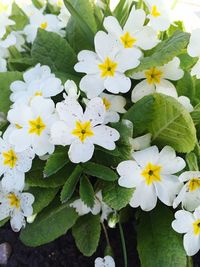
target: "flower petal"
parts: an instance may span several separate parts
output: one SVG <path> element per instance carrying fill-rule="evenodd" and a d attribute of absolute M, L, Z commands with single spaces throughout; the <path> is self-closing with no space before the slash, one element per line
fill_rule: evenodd
<path fill-rule="evenodd" d="M 88 74 L 83 77 L 80 82 L 80 89 L 84 92 L 85 92 L 88 98 L 90 99 L 95 97 L 101 94 L 103 91 L 105 87 L 104 84 L 104 79 L 101 78 L 100 75 L 92 74 Z"/>
<path fill-rule="evenodd" d="M 98 66 L 100 63 L 100 61 L 96 53 L 92 51 L 86 50 L 81 50 L 83 51 L 79 52 L 78 57 L 79 62 L 74 66 L 75 71 L 84 73 L 91 74 L 99 73 L 99 70 Z"/>
<path fill-rule="evenodd" d="M 152 146 L 143 150 L 139 151 L 133 153 L 133 158 L 135 159 L 139 166 L 143 167 L 142 168 L 146 167 L 146 166 L 149 162 L 153 164 L 157 164 L 157 163 L 159 156 L 159 151 L 157 147 L 156 146 Z"/>
<path fill-rule="evenodd" d="M 85 162 L 89 161 L 92 157 L 94 152 L 94 145 L 91 143 L 86 141 L 82 143 L 82 142 L 77 139 L 72 143 L 68 152 L 69 157 L 72 162 L 75 163 Z"/>
<path fill-rule="evenodd" d="M 131 82 L 130 78 L 126 77 L 124 74 L 116 73 L 114 77 L 109 77 L 105 79 L 104 84 L 105 88 L 110 92 L 115 94 L 122 93 L 126 93 L 130 90 L 131 86 Z"/>
<path fill-rule="evenodd" d="M 142 81 L 135 86 L 132 92 L 131 99 L 133 103 L 135 103 L 144 97 L 144 96 L 149 95 L 155 92 L 155 88 L 153 84 L 149 84 L 148 85 L 147 80 L 143 80 L 145 81 Z"/>

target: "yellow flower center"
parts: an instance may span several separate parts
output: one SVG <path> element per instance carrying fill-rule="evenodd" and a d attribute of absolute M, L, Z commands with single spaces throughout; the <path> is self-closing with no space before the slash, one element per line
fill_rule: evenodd
<path fill-rule="evenodd" d="M 193 227 L 194 233 L 195 235 L 199 235 L 200 233 L 200 219 L 198 220 L 193 223 Z"/>
<path fill-rule="evenodd" d="M 10 202 L 10 206 L 13 207 L 17 208 L 18 210 L 20 207 L 20 200 L 14 193 L 10 193 L 8 196 L 8 198 Z"/>
<path fill-rule="evenodd" d="M 161 80 L 163 73 L 163 72 L 158 69 L 154 67 L 152 67 L 152 68 L 146 71 L 145 70 L 145 75 L 147 79 L 147 82 L 150 84 L 159 84 Z"/>
<path fill-rule="evenodd" d="M 16 165 L 17 159 L 18 159 L 16 154 L 15 153 L 11 148 L 10 150 L 2 153 L 2 154 L 4 158 L 3 164 L 6 165 L 7 165 L 11 168 L 14 168 Z"/>
<path fill-rule="evenodd" d="M 161 169 L 161 166 L 155 165 L 153 165 L 153 164 L 149 162 L 146 167 L 142 172 L 141 175 L 144 176 L 147 185 L 151 185 L 153 182 L 157 182 L 161 181 L 160 173 Z"/>
<path fill-rule="evenodd" d="M 36 91 L 34 95 L 35 96 L 42 96 L 42 92 L 40 91 Z"/>
<path fill-rule="evenodd" d="M 94 135 L 94 133 L 91 129 L 91 122 L 89 121 L 82 123 L 80 121 L 76 121 L 76 127 L 71 133 L 79 138 L 81 142 L 84 142 L 87 137 L 90 137 Z"/>
<path fill-rule="evenodd" d="M 115 73 L 115 71 L 117 67 L 117 63 L 112 61 L 111 61 L 109 57 L 107 57 L 105 61 L 104 62 L 104 63 L 98 65 L 98 66 L 101 71 L 101 77 L 103 78 L 108 76 L 112 76 L 113 77 Z"/>
<path fill-rule="evenodd" d="M 40 136 L 43 131 L 46 127 L 46 126 L 43 122 L 40 116 L 37 119 L 33 120 L 29 120 L 29 126 L 30 124 L 29 133 L 31 134 L 35 134 L 39 136 Z"/>
<path fill-rule="evenodd" d="M 200 189 L 200 179 L 196 178 L 192 178 L 189 182 L 189 191 L 194 191 L 198 189 L 199 187 Z"/>
<path fill-rule="evenodd" d="M 157 17 L 161 15 L 162 14 L 158 11 L 157 6 L 153 5 L 152 7 L 151 14 L 153 17 Z"/>
<path fill-rule="evenodd" d="M 40 28 L 42 29 L 46 29 L 48 25 L 48 23 L 46 22 L 44 22 L 40 24 Z"/>
<path fill-rule="evenodd" d="M 108 110 L 109 110 L 111 106 L 111 102 L 106 98 L 105 97 L 101 100 L 103 100 L 103 103 L 107 111 Z"/>
<path fill-rule="evenodd" d="M 123 44 L 125 48 L 132 48 L 135 43 L 137 40 L 130 35 L 129 32 L 127 32 L 122 36 L 120 37 L 121 41 Z"/>

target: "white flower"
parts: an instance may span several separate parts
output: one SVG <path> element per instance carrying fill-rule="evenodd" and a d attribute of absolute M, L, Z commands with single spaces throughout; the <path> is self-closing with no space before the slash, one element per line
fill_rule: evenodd
<path fill-rule="evenodd" d="M 87 74 L 81 79 L 80 85 L 80 89 L 86 93 L 88 98 L 92 98 L 99 95 L 106 89 L 110 92 L 116 94 L 120 92 L 125 93 L 129 91 L 131 87 L 131 82 L 130 78 L 126 77 L 124 73 L 127 70 L 137 67 L 140 63 L 139 59 L 143 55 L 139 49 L 126 49 L 120 50 L 116 41 L 114 37 L 100 30 L 95 36 L 95 49 L 96 53 L 91 51 L 85 50 L 81 51 L 78 55 L 79 62 L 74 67 L 77 72 L 82 72 Z"/>
<path fill-rule="evenodd" d="M 11 101 L 17 103 L 17 105 L 21 103 L 28 104 L 30 104 L 31 100 L 36 96 L 42 96 L 45 98 L 49 98 L 54 96 L 62 92 L 63 88 L 62 83 L 60 79 L 56 78 L 54 74 L 52 74 L 48 66 L 40 66 L 40 63 L 33 68 L 24 73 L 23 77 L 25 81 L 15 81 L 11 84 L 10 88 L 12 92 L 10 96 Z"/>
<path fill-rule="evenodd" d="M 70 204 L 69 206 L 75 208 L 76 212 L 81 216 L 85 215 L 91 212 L 94 215 L 101 213 L 101 222 L 108 219 L 109 214 L 113 212 L 113 211 L 107 204 L 103 202 L 102 196 L 102 192 L 100 190 L 95 196 L 95 202 L 93 208 L 88 207 L 81 199 L 78 199 L 71 203 Z"/>
<path fill-rule="evenodd" d="M 192 57 L 197 57 L 199 58 L 197 62 L 193 67 L 191 71 L 191 75 L 196 76 L 198 80 L 199 78 L 200 80 L 200 28 L 199 28 L 192 31 L 189 43 L 187 50 L 189 55 Z"/>
<path fill-rule="evenodd" d="M 106 17 L 103 24 L 104 24 L 105 29 L 116 38 L 120 47 L 121 48 L 130 49 L 134 51 L 136 47 L 146 50 L 150 49 L 157 45 L 159 41 L 157 37 L 157 33 L 150 27 L 148 26 L 144 26 L 145 21 L 146 17 L 145 11 L 141 9 L 135 10 L 135 6 L 133 6 L 133 7 L 128 18 L 124 27 L 122 28 L 116 18 L 112 16 Z"/>
<path fill-rule="evenodd" d="M 180 67 L 180 62 L 179 58 L 175 57 L 173 60 L 163 66 L 159 67 L 152 67 L 151 69 L 141 72 L 135 73 L 133 76 L 134 79 L 145 79 L 136 85 L 132 92 L 132 102 L 136 102 L 145 96 L 151 94 L 155 92 L 165 94 L 176 98 L 178 97 L 177 92 L 175 87 L 169 80 L 175 81 L 180 79 L 184 76 L 184 72 Z"/>
<path fill-rule="evenodd" d="M 30 24 L 26 25 L 23 31 L 26 36 L 27 42 L 32 43 L 33 43 L 36 37 L 38 28 L 44 29 L 44 30 L 57 33 L 61 35 L 62 36 L 64 35 L 64 31 L 62 29 L 65 25 L 60 21 L 56 15 L 50 14 L 46 14 L 44 15 L 41 10 L 40 12 L 38 9 L 38 12 L 35 12 L 34 15 L 30 16 Z"/>
<path fill-rule="evenodd" d="M 15 24 L 15 22 L 13 20 L 9 19 L 7 14 L 5 13 L 1 13 L 0 16 L 0 39 L 4 37 L 3 36 L 6 34 L 6 30 L 7 26 L 10 26 Z"/>
<path fill-rule="evenodd" d="M 96 258 L 95 263 L 95 267 L 115 267 L 115 263 L 114 259 L 110 256 L 106 256 L 103 258 L 99 258 L 101 257 Z"/>
<path fill-rule="evenodd" d="M 176 195 L 179 191 L 181 187 L 181 183 L 179 182 L 178 178 L 175 174 L 181 170 L 186 166 L 185 161 L 181 158 L 176 156 L 174 149 L 168 146 L 166 146 L 162 149 L 160 153 L 156 145 L 143 150 L 133 153 L 134 160 L 130 160 L 122 162 L 118 165 L 117 170 L 120 176 L 119 181 L 118 180 L 119 185 L 128 188 L 136 188 L 131 199 L 130 204 L 132 207 L 136 207 L 140 206 L 143 210 L 148 211 L 153 209 L 156 205 L 157 201 L 157 196 L 165 205 L 171 206 L 174 200 Z"/>
<path fill-rule="evenodd" d="M 8 120 L 17 127 L 11 131 L 9 137 L 9 141 L 14 147 L 16 152 L 21 152 L 29 148 L 33 148 L 34 153 L 40 156 L 44 155 L 47 153 L 51 154 L 54 150 L 54 145 L 49 142 L 50 128 L 53 122 L 55 121 L 56 117 L 54 113 L 55 109 L 54 102 L 50 99 L 45 99 L 38 96 L 31 101 L 30 106 L 23 104 L 17 105 L 12 109 L 8 113 Z"/>
<path fill-rule="evenodd" d="M 185 234 L 184 237 L 183 242 L 185 250 L 188 256 L 192 256 L 196 254 L 199 250 L 200 248 L 200 210 L 198 207 L 193 213 L 187 212 L 189 211 L 180 210 L 175 213 L 175 219 L 172 223 L 172 227 L 176 232 Z"/>
<path fill-rule="evenodd" d="M 72 80 L 67 80 L 64 85 L 64 88 L 67 94 L 67 96 L 74 97 L 72 98 L 78 99 L 80 95 L 80 91 L 79 93 L 78 90 L 76 83 Z M 65 98 L 65 95 L 64 96 Z"/>
<path fill-rule="evenodd" d="M 174 199 L 173 207 L 175 208 L 181 203 L 182 203 L 182 207 L 186 209 L 186 210 L 193 211 L 199 206 L 200 206 L 200 172 L 198 171 L 189 171 L 182 173 L 179 177 L 180 182 L 186 182 L 186 183 L 182 188 L 179 194 L 175 200 Z"/>
<path fill-rule="evenodd" d="M 75 163 L 85 162 L 91 159 L 93 155 L 94 151 L 94 144 L 101 146 L 109 150 L 114 150 L 116 146 L 115 143 L 119 138 L 119 133 L 114 129 L 105 125 L 102 125 L 105 117 L 105 108 L 101 99 L 97 98 L 92 99 L 88 104 L 84 113 L 81 106 L 75 98 L 68 97 L 62 102 L 57 104 L 56 107 L 60 120 L 54 123 L 51 129 L 51 142 L 56 145 L 64 145 L 62 146 L 70 145 L 68 153 L 70 160 Z"/>
<path fill-rule="evenodd" d="M 33 152 L 30 148 L 21 152 L 21 153 L 15 151 L 13 145 L 9 144 L 8 139 L 7 141 L 5 137 L 3 138 L 0 137 L 0 176 L 3 174 L 10 173 L 12 174 L 20 172 L 24 173 L 29 171 L 32 165 L 32 161 L 34 157 L 34 153 Z"/>
<path fill-rule="evenodd" d="M 164 31 L 168 29 L 170 27 L 171 21 L 169 14 L 170 14 L 170 11 L 168 7 L 165 3 L 167 1 L 159 0 L 144 0 L 145 4 L 148 6 L 150 13 L 147 17 L 151 20 L 150 21 L 149 23 L 151 27 L 157 31 Z"/>
<path fill-rule="evenodd" d="M 8 217 L 11 217 L 10 221 L 12 229 L 16 232 L 20 231 L 20 229 L 26 225 L 25 217 L 31 216 L 33 212 L 33 210 L 32 205 L 34 201 L 34 197 L 32 194 L 28 193 L 22 193 L 23 187 L 22 183 L 18 188 L 9 188 L 3 187 L 0 183 L 0 221 Z"/>

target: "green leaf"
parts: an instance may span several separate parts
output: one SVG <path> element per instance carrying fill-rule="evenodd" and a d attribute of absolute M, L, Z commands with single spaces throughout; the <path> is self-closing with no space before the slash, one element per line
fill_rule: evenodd
<path fill-rule="evenodd" d="M 95 199 L 94 200 L 95 194 L 95 193 L 92 185 L 89 180 L 86 176 L 82 176 L 80 182 L 80 186 L 79 191 L 80 197 L 82 200 L 88 207 L 93 208 Z"/>
<path fill-rule="evenodd" d="M 11 19 L 15 21 L 15 25 L 12 26 L 12 28 L 14 31 L 18 31 L 23 30 L 25 26 L 29 23 L 29 20 L 27 16 L 19 6 L 14 2 L 12 6 L 12 12 L 10 18 Z"/>
<path fill-rule="evenodd" d="M 46 188 L 32 187 L 34 188 L 29 188 L 28 192 L 34 195 L 35 199 L 34 203 L 33 204 L 33 213 L 35 214 L 40 212 L 52 202 L 56 195 L 58 191 L 58 189 L 56 188 Z"/>
<path fill-rule="evenodd" d="M 127 113 L 124 117 L 130 120 L 135 122 L 134 124 L 136 128 L 140 121 L 142 129 L 141 130 L 149 132 L 152 134 L 152 142 L 158 145 L 164 146 L 168 145 L 174 148 L 178 152 L 188 153 L 193 150 L 196 142 L 196 131 L 191 117 L 187 110 L 176 100 L 174 98 L 160 94 L 154 94 L 145 97 L 141 100 L 136 103 Z M 145 107 L 141 106 L 145 103 Z"/>
<path fill-rule="evenodd" d="M 200 124 L 200 102 L 199 104 L 195 106 L 194 110 L 191 112 L 191 116 L 193 120 L 195 125 L 196 125 Z"/>
<path fill-rule="evenodd" d="M 186 160 L 188 167 L 190 171 L 199 171 L 198 162 L 196 154 L 193 152 L 191 152 L 186 155 Z"/>
<path fill-rule="evenodd" d="M 75 64 L 77 60 L 76 55 L 74 51 L 65 39 L 64 39 L 56 33 L 50 32 L 40 29 L 39 28 L 37 36 L 33 44 L 31 52 L 32 59 L 44 65 L 48 65 L 51 69 L 51 70 L 55 72 L 57 71 L 59 72 L 75 74 L 74 67 Z"/>
<path fill-rule="evenodd" d="M 100 221 L 100 216 L 98 215 L 95 216 L 91 214 L 89 214 L 79 218 L 74 226 L 73 225 L 72 232 L 77 246 L 80 251 L 86 256 L 91 256 L 96 250 L 99 242 L 101 230 Z"/>
<path fill-rule="evenodd" d="M 188 44 L 190 35 L 187 33 L 179 31 L 176 31 L 173 35 L 164 41 L 163 41 L 155 47 L 152 51 L 153 52 L 150 56 L 144 57 L 141 61 L 140 65 L 137 68 L 127 71 L 127 76 L 132 77 L 134 73 L 150 69 L 150 68 L 158 66 L 162 66 L 170 61 L 176 56 L 177 56 L 182 53 L 182 51 L 187 45 Z"/>
<path fill-rule="evenodd" d="M 67 204 L 61 205 L 58 203 L 52 203 L 51 205 L 40 213 L 32 224 L 27 224 L 26 228 L 21 231 L 20 238 L 23 243 L 27 246 L 36 247 L 50 242 L 63 235 L 73 226 L 77 219 L 78 215 L 73 208 L 69 208 Z"/>
<path fill-rule="evenodd" d="M 82 165 L 83 167 L 83 172 L 88 175 L 99 178 L 100 179 L 107 181 L 114 181 L 118 179 L 118 177 L 116 173 L 114 171 L 107 167 L 102 165 L 91 162 L 87 162 Z"/>
<path fill-rule="evenodd" d="M 5 219 L 0 221 L 0 227 L 4 226 L 9 220 L 9 218 L 7 218 Z"/>
<path fill-rule="evenodd" d="M 67 153 L 66 149 L 65 151 L 57 152 L 55 152 L 47 159 L 44 170 L 44 176 L 47 177 L 52 175 L 56 173 L 61 169 L 69 162 L 67 154 Z"/>
<path fill-rule="evenodd" d="M 102 191 L 103 199 L 103 200 L 107 205 L 116 210 L 119 210 L 123 208 L 129 204 L 127 203 L 129 203 L 134 191 L 134 187 L 133 189 L 130 189 L 119 186 L 117 182 L 115 183 L 107 183 L 103 189 Z"/>
<path fill-rule="evenodd" d="M 61 201 L 64 202 L 69 200 L 73 194 L 74 192 L 79 179 L 82 173 L 82 167 L 79 165 L 77 165 L 73 171 L 70 176 L 65 183 L 61 192 Z"/>
<path fill-rule="evenodd" d="M 0 73 L 0 100 L 1 98 L 0 105 L 0 112 L 4 112 L 7 113 L 10 108 L 11 102 L 9 98 L 11 93 L 10 88 L 10 84 L 15 81 L 18 80 L 22 80 L 23 76 L 22 77 L 22 73 L 18 72 L 3 72 L 5 73 Z"/>
<path fill-rule="evenodd" d="M 137 228 L 137 233 L 138 237 L 137 242 L 138 246 L 138 250 L 141 263 L 141 267 L 187 267 L 187 258 L 185 252 L 183 248 L 183 244 L 181 235 L 177 233 L 172 229 L 171 224 L 173 220 L 173 214 L 168 207 L 161 205 L 149 213 L 143 211 L 139 217 L 139 224 Z"/>
<path fill-rule="evenodd" d="M 120 25 L 124 26 L 127 19 L 129 15 L 133 5 L 133 1 L 121 0 L 116 7 L 113 13 L 114 13 L 115 17 L 116 17 L 120 24 Z"/>

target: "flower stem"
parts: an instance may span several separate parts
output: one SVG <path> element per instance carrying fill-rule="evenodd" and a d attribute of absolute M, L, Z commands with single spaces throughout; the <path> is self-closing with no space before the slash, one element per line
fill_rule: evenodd
<path fill-rule="evenodd" d="M 108 246 L 111 247 L 109 238 L 108 233 L 105 226 L 103 222 L 102 223 L 101 222 L 102 226 L 105 236 L 106 240 Z"/>
<path fill-rule="evenodd" d="M 124 235 L 123 229 L 121 224 L 119 220 L 119 227 L 121 240 L 123 252 L 124 260 L 124 267 L 127 267 L 128 266 L 127 257 L 127 253 L 125 240 Z"/>

